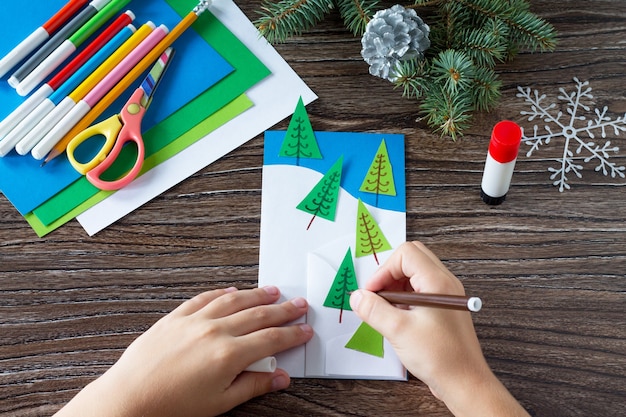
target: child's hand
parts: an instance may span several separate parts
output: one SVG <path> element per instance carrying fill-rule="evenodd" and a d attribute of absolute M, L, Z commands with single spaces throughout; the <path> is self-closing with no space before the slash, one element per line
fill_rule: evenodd
<path fill-rule="evenodd" d="M 371 278 L 366 285 L 366 289 L 355 291 L 351 296 L 351 306 L 358 316 L 387 338 L 403 363 L 411 373 L 429 386 L 434 395 L 443 400 L 456 416 L 489 416 L 493 415 L 522 416 L 528 415 L 495 377 L 484 359 L 469 312 L 427 307 L 396 308 L 373 292 L 387 290 L 464 295 L 463 285 L 441 262 L 435 255 L 419 242 L 411 242 L 400 246 Z"/>
<path fill-rule="evenodd" d="M 205 292 L 187 301 L 163 318 L 133 342 L 114 366 L 75 397 L 58 415 L 123 416 L 209 416 L 222 413 L 251 398 L 268 392 L 286 388 L 291 382 L 286 372 L 279 369 L 272 373 L 243 372 L 248 365 L 262 358 L 307 342 L 312 336 L 312 328 L 306 324 L 284 325 L 304 315 L 309 307 L 302 297 L 278 305 L 279 291 L 274 287 L 257 289 L 237 291 L 233 288 Z"/>

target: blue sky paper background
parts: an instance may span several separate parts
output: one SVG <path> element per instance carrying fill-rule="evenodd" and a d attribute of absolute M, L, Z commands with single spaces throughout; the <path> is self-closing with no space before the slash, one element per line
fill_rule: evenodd
<path fill-rule="evenodd" d="M 146 131 L 163 120 L 233 71 L 233 67 L 226 61 L 191 28 L 185 32 L 174 44 L 176 52 L 172 62 L 155 94 L 154 100 L 143 120 L 142 129 Z M 64 155 L 57 158 L 43 168 L 40 167 L 41 161 L 36 160 L 29 155 L 21 156 L 13 152 L 0 159 L 0 189 L 18 210 L 23 215 L 31 211 L 81 176 L 73 169 Z M 3 3 L 0 24 L 3 29 L 3 35 L 0 39 L 0 56 L 3 56 L 36 28 L 46 21 L 65 4 L 67 0 L 39 0 L 29 7 L 28 13 L 24 13 L 24 3 L 15 1 Z M 136 18 L 133 24 L 137 27 L 150 20 L 157 25 L 164 24 L 171 30 L 180 20 L 180 16 L 163 0 L 132 0 L 120 13 L 129 9 L 135 13 Z M 9 72 L 0 81 L 0 117 L 4 118 L 26 98 L 20 97 L 5 81 L 13 72 Z M 101 120 L 119 111 L 141 79 L 123 95 L 97 120 Z M 87 41 L 82 46 L 89 45 Z"/>
<path fill-rule="evenodd" d="M 404 135 L 396 134 L 341 132 L 321 132 L 315 131 L 315 136 L 323 159 L 299 158 L 299 165 L 320 172 L 323 176 L 342 154 L 344 158 L 341 186 L 353 196 L 372 206 L 376 206 L 376 194 L 358 191 L 366 175 L 383 138 L 386 144 L 393 173 L 397 196 L 378 195 L 378 207 L 385 209 L 402 212 L 406 211 Z M 286 131 L 265 131 L 264 165 L 296 165 L 296 158 L 283 157 L 279 156 L 280 148 L 285 137 Z"/>

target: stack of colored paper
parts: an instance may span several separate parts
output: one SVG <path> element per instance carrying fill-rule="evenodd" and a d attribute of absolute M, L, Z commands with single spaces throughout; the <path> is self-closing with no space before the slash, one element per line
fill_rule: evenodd
<path fill-rule="evenodd" d="M 147 155 L 140 176 L 128 186 L 116 192 L 100 191 L 74 170 L 63 154 L 44 166 L 29 155 L 22 156 L 12 152 L 0 159 L 0 189 L 41 237 L 76 217 L 91 236 L 148 201 L 292 114 L 299 97 L 307 104 L 317 97 L 268 43 L 260 37 L 253 25 L 231 0 L 215 0 L 214 4 L 174 44 L 176 55 L 143 121 L 143 134 Z M 31 31 L 64 4 L 62 0 L 40 0 L 30 15 L 22 15 L 18 1 L 5 5 L 0 20 L 6 35 L 0 39 L 0 57 L 5 54 Z M 127 7 L 135 13 L 137 26 L 149 20 L 172 28 L 197 4 L 197 0 L 132 0 Z M 0 83 L 0 119 L 5 117 L 23 101 L 3 79 Z M 136 85 L 134 85 L 100 116 L 100 120 L 118 112 Z M 130 151 L 126 158 L 134 157 Z"/>

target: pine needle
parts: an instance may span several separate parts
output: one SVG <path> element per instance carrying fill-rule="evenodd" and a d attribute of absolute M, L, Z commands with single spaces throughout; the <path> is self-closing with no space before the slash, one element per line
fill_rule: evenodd
<path fill-rule="evenodd" d="M 394 84 L 396 88 L 402 87 L 403 91 L 402 96 L 408 98 L 420 98 L 426 91 L 431 80 L 428 77 L 427 61 L 420 59 L 413 59 L 415 60 L 401 61 L 396 70 L 396 78 Z"/>
<path fill-rule="evenodd" d="M 356 36 L 361 36 L 365 31 L 367 24 L 376 11 L 376 9 L 379 3 L 377 0 L 368 0 L 364 1 L 358 0 L 336 0 L 341 15 L 344 20 L 347 29 L 348 29 Z"/>
<path fill-rule="evenodd" d="M 287 38 L 294 36 L 299 36 L 304 31 L 308 30 L 321 21 L 330 11 L 333 7 L 332 0 L 282 0 L 277 3 L 268 0 L 264 0 L 259 13 L 261 17 L 255 21 L 255 24 L 262 35 L 271 43 L 280 43 L 285 42 Z"/>

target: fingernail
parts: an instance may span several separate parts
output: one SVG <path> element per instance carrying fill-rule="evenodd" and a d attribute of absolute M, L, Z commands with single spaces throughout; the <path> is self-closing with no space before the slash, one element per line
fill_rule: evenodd
<path fill-rule="evenodd" d="M 307 306 L 307 302 L 304 298 L 300 297 L 298 297 L 291 300 L 291 303 L 298 308 L 304 308 Z"/>
<path fill-rule="evenodd" d="M 352 292 L 349 302 L 351 307 L 353 311 L 358 311 L 358 307 L 360 302 L 362 298 L 362 294 L 359 290 L 355 290 L 357 291 Z"/>
<path fill-rule="evenodd" d="M 266 293 L 270 295 L 275 296 L 279 294 L 279 291 L 277 287 L 273 286 L 266 286 L 262 289 L 267 292 Z"/>
<path fill-rule="evenodd" d="M 271 387 L 272 391 L 276 391 L 280 390 L 285 389 L 289 386 L 289 380 L 285 375 L 281 374 L 279 374 L 272 379 L 272 382 Z"/>
<path fill-rule="evenodd" d="M 312 327 L 308 324 L 306 323 L 302 323 L 304 324 L 300 324 L 299 326 L 304 333 L 312 333 L 313 331 Z"/>
<path fill-rule="evenodd" d="M 234 292 L 238 290 L 236 287 L 228 287 L 230 288 L 226 288 L 223 290 L 227 293 L 229 293 Z"/>

